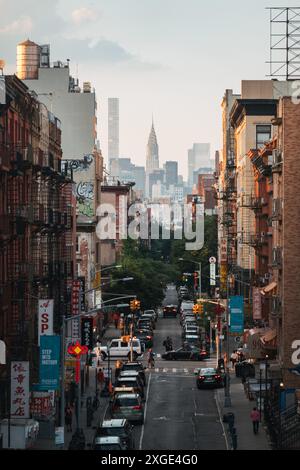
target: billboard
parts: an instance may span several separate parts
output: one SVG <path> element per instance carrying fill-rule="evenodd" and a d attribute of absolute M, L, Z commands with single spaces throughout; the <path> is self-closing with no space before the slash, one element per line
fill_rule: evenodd
<path fill-rule="evenodd" d="M 53 335 L 53 315 L 54 299 L 40 299 L 38 302 L 38 344 L 40 347 L 40 340 L 41 336 L 46 335 Z"/>
<path fill-rule="evenodd" d="M 40 355 L 40 379 L 39 390 L 59 390 L 59 380 L 60 358 L 60 336 L 55 335 L 51 336 L 41 336 Z"/>
<path fill-rule="evenodd" d="M 230 322 L 229 320 L 230 328 L 230 333 L 237 334 L 242 334 L 244 331 L 244 297 L 242 296 L 231 296 L 229 299 L 229 306 Z"/>
<path fill-rule="evenodd" d="M 81 323 L 81 344 L 87 346 L 90 351 L 93 347 L 93 318 L 89 317 L 90 318 L 82 318 Z"/>

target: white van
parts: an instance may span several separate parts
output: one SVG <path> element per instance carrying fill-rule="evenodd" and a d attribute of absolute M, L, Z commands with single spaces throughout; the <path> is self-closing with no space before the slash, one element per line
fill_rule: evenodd
<path fill-rule="evenodd" d="M 108 356 L 108 352 L 110 354 L 110 358 L 126 358 L 130 359 L 131 351 L 131 342 L 125 340 L 121 338 L 115 338 L 110 341 L 107 346 L 100 346 L 101 359 L 105 360 Z M 141 344 L 139 339 L 134 338 L 132 342 L 133 360 L 136 360 L 142 353 L 142 349 Z"/>

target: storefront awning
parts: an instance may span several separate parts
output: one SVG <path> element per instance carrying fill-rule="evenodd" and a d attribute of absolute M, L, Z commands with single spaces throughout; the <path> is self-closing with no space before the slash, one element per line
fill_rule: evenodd
<path fill-rule="evenodd" d="M 272 282 L 269 284 L 260 291 L 262 295 L 264 295 L 272 291 L 277 287 L 277 283 L 276 282 Z"/>
<path fill-rule="evenodd" d="M 261 341 L 264 345 L 269 343 L 274 340 L 277 336 L 277 330 L 275 329 L 271 329 L 265 333 L 260 339 Z"/>

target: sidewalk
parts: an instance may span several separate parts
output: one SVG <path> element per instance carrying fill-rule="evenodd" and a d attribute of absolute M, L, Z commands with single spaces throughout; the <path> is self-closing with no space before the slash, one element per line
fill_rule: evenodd
<path fill-rule="evenodd" d="M 224 408 L 224 397 L 225 389 L 218 389 L 216 392 L 216 399 L 220 414 L 221 421 L 223 418 L 223 414 L 230 412 L 234 413 L 235 419 L 234 425 L 236 429 L 237 437 L 237 450 L 272 450 L 262 421 L 260 425 L 258 434 L 254 435 L 252 428 L 252 423 L 250 419 L 250 415 L 251 411 L 255 405 L 255 402 L 249 401 L 245 394 L 244 389 L 240 378 L 236 378 L 234 373 L 230 370 L 230 385 L 231 407 Z M 227 423 L 224 423 L 224 427 L 226 432 L 229 449 L 231 448 L 231 439 Z"/>
<path fill-rule="evenodd" d="M 87 427 L 87 423 L 86 400 L 90 395 L 93 399 L 95 395 L 95 369 L 90 368 L 89 386 L 85 388 L 85 391 L 81 398 L 82 403 L 81 414 L 81 427 L 83 430 L 87 444 L 92 443 L 95 431 L 94 427 L 98 425 L 103 419 L 109 402 L 109 398 L 101 397 L 99 392 L 98 395 L 100 402 L 98 409 L 94 413 L 91 427 Z M 44 439 L 38 438 L 33 448 L 35 450 L 59 450 L 59 447 L 55 445 L 54 439 Z M 114 328 L 112 323 L 106 330 L 102 340 L 103 344 L 106 344 L 110 339 L 120 337 L 120 330 Z M 72 433 L 67 431 L 65 425 L 65 442 L 64 449 L 67 450 L 73 434 L 76 428 L 76 417 L 74 411 L 73 420 Z"/>

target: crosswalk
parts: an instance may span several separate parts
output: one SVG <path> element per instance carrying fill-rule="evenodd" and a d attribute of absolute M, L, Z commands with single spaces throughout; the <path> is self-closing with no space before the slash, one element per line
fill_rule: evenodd
<path fill-rule="evenodd" d="M 151 369 L 145 369 L 149 372 L 158 374 L 177 375 L 197 375 L 199 369 L 204 368 L 215 367 L 215 361 L 211 360 L 207 360 L 209 361 L 202 361 L 200 365 L 189 367 L 155 367 Z"/>

